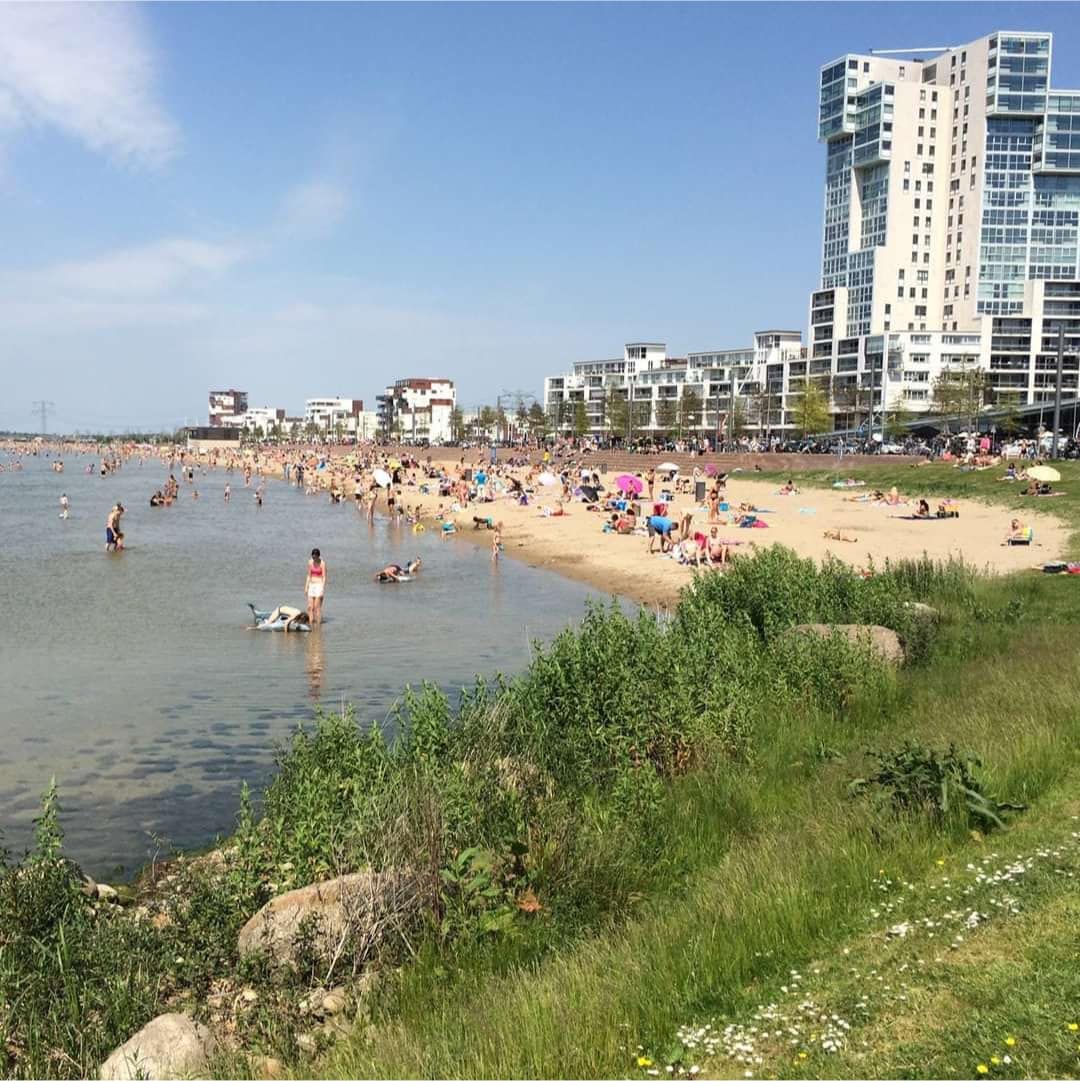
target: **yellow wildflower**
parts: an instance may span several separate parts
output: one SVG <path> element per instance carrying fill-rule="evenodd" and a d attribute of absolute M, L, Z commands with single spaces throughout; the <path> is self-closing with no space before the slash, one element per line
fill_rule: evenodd
<path fill-rule="evenodd" d="M 1077 1022 L 1073 1022 L 1068 1024 L 1068 1030 L 1075 1032 L 1080 1030 L 1080 1024 L 1076 1023 Z"/>
<path fill-rule="evenodd" d="M 1010 1047 L 1016 1046 L 1016 1039 L 1012 1036 L 1010 1036 L 1005 1039 L 1005 1044 Z"/>
<path fill-rule="evenodd" d="M 639 1056 L 637 1059 L 637 1063 L 638 1067 L 645 1068 L 649 1067 L 654 1063 L 650 1058 L 643 1056 Z"/>
<path fill-rule="evenodd" d="M 1001 1064 L 1001 1059 L 995 1055 L 991 1057 L 991 1064 L 996 1065 Z"/>
<path fill-rule="evenodd" d="M 936 864 L 939 866 L 944 866 L 945 862 L 944 858 L 936 860 Z"/>
<path fill-rule="evenodd" d="M 988 1073 L 989 1069 L 987 1065 L 981 1062 L 977 1067 L 977 1071 L 980 1075 L 984 1075 Z"/>

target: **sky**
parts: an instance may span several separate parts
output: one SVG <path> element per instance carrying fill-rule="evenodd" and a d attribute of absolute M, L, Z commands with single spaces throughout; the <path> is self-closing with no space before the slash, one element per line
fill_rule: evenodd
<path fill-rule="evenodd" d="M 280 406 L 297 415 L 312 396 L 374 397 L 399 376 L 451 377 L 466 408 L 518 391 L 541 395 L 543 378 L 580 359 L 621 356 L 624 342 L 666 341 L 670 354 L 747 345 L 756 328 L 805 328 L 808 300 L 819 275 L 824 148 L 815 141 L 818 68 L 844 52 L 955 45 L 999 29 L 1052 31 L 1054 87 L 1080 87 L 1080 21 L 1076 4 L 620 4 L 49 4 L 0 2 L 0 430 L 35 428 L 34 400 L 51 400 L 50 431 L 164 428 L 205 421 L 209 388 L 245 388 L 252 406 Z"/>

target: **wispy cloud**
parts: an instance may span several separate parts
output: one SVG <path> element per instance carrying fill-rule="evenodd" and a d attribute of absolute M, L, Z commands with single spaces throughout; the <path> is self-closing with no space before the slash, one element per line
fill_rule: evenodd
<path fill-rule="evenodd" d="M 99 294 L 142 297 L 160 295 L 191 284 L 198 284 L 227 271 L 247 255 L 246 247 L 237 243 L 220 244 L 194 239 L 166 239 L 143 246 L 114 251 L 87 261 L 63 263 L 44 270 L 39 277 L 46 283 L 61 289 Z"/>
<path fill-rule="evenodd" d="M 281 206 L 280 225 L 282 230 L 289 234 L 304 236 L 319 236 L 328 233 L 344 219 L 349 207 L 349 196 L 345 187 L 338 182 L 322 179 L 316 179 L 296 186 L 286 194 Z"/>
<path fill-rule="evenodd" d="M 179 133 L 157 100 L 155 60 L 139 10 L 133 5 L 106 3 L 1 3 L 0 8 L 0 126 L 8 129 L 42 125 L 56 127 L 98 152 L 106 153 L 119 160 L 155 167 L 167 162 L 178 151 Z"/>

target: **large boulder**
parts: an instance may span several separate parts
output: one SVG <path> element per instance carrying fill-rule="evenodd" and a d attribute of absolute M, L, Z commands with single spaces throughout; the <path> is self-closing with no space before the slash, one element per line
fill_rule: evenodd
<path fill-rule="evenodd" d="M 792 634 L 807 634 L 824 638 L 835 636 L 843 637 L 855 644 L 868 647 L 874 653 L 890 663 L 899 664 L 904 661 L 904 650 L 898 634 L 890 629 L 882 626 L 869 624 L 844 624 L 834 625 L 813 623 L 798 625 L 790 629 Z"/>
<path fill-rule="evenodd" d="M 101 1066 L 98 1077 L 103 1080 L 170 1079 L 185 1077 L 200 1077 L 205 1074 L 208 1060 L 215 1048 L 214 1037 L 207 1028 L 196 1023 L 185 1014 L 168 1013 L 153 1019 L 127 1041 L 113 1051 Z"/>
<path fill-rule="evenodd" d="M 318 950 L 322 956 L 333 956 L 345 939 L 350 937 L 361 946 L 373 947 L 380 937 L 400 924 L 418 905 L 416 881 L 412 873 L 403 870 L 384 872 L 367 871 L 345 875 L 278 895 L 263 906 L 241 929 L 238 940 L 239 954 L 243 956 L 262 952 L 281 963 L 293 962 L 296 939 L 305 923 L 316 922 Z"/>

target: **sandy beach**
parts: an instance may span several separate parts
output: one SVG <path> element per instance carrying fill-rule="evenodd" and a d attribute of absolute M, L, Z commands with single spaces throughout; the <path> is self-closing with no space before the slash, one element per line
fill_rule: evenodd
<path fill-rule="evenodd" d="M 832 555 L 854 565 L 882 567 L 887 559 L 961 557 L 968 563 L 998 574 L 1020 570 L 1061 558 L 1069 530 L 1051 513 L 1026 513 L 1023 521 L 1035 531 L 1032 547 L 1001 547 L 1013 515 L 1009 510 L 971 501 L 959 503 L 960 517 L 911 521 L 915 503 L 897 507 L 851 500 L 864 490 L 801 490 L 800 494 L 780 495 L 778 485 L 738 474 L 730 477 L 725 495 L 732 508 L 743 502 L 756 506 L 768 528 L 741 529 L 731 524 L 718 526 L 721 539 L 738 541 L 731 554 L 749 554 L 753 548 L 781 544 L 818 561 Z M 648 606 L 671 606 L 696 571 L 658 553 L 648 554 L 648 536 L 604 533 L 602 527 L 608 514 L 588 511 L 584 502 L 568 503 L 563 517 L 543 517 L 542 507 L 556 505 L 559 486 L 539 487 L 533 504 L 524 508 L 507 499 L 475 505 L 453 516 L 462 532 L 485 545 L 487 532 L 471 530 L 473 514 L 503 522 L 504 555 L 586 582 L 606 594 L 618 594 Z M 707 509 L 682 494 L 669 506 L 677 519 L 690 511 L 693 531 L 710 531 Z M 854 542 L 837 541 L 823 536 L 828 529 L 856 538 Z M 615 484 L 613 474 L 602 479 L 609 489 Z"/>

